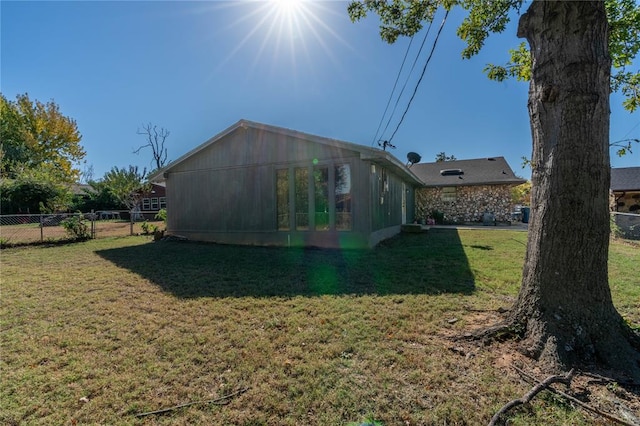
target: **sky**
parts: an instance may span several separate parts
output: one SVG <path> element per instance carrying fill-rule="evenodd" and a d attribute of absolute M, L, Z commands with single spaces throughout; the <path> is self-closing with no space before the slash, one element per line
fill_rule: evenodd
<path fill-rule="evenodd" d="M 531 136 L 527 106 L 528 83 L 511 80 L 500 83 L 488 80 L 482 69 L 489 63 L 501 64 L 508 60 L 508 51 L 522 41 L 516 37 L 517 14 L 504 33 L 490 36 L 481 53 L 468 61 L 460 58 L 464 44 L 455 34 L 465 12 L 455 9 L 449 14 L 422 80 L 400 126 L 400 120 L 419 79 L 444 14 L 439 12 L 419 56 L 418 49 L 428 31 L 426 27 L 411 41 L 406 37 L 391 45 L 381 41 L 377 16 L 352 24 L 344 1 L 102 1 L 0 1 L 0 91 L 10 100 L 23 93 L 42 102 L 54 100 L 63 114 L 76 120 L 87 155 L 79 170 L 93 169 L 93 179 L 99 179 L 114 166 L 153 169 L 151 150 L 132 153 L 147 141 L 136 132 L 149 122 L 171 132 L 166 141 L 169 160 L 175 160 L 242 118 L 330 138 L 376 147 L 379 141 L 389 140 L 397 148 L 388 150 L 404 163 L 408 151 L 420 154 L 423 162 L 432 162 L 440 151 L 460 159 L 504 156 L 516 174 L 529 179 L 531 170 L 522 167 L 522 157 L 531 157 Z M 611 141 L 640 137 L 640 113 L 624 111 L 620 94 L 611 95 Z M 611 156 L 612 167 L 640 166 L 640 145 L 631 156 Z M 390 97 L 397 79 L 396 96 Z M 404 72 L 399 73 L 406 53 Z M 417 56 L 414 71 L 408 73 Z"/>

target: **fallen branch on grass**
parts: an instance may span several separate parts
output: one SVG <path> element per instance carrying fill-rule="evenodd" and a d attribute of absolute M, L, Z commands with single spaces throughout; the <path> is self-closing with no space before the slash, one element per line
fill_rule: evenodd
<path fill-rule="evenodd" d="M 200 404 L 209 404 L 224 405 L 229 403 L 229 399 L 240 394 L 244 393 L 249 390 L 248 386 L 237 391 L 223 396 L 218 398 L 207 400 L 196 401 L 170 407 L 164 409 L 136 414 L 136 417 L 143 417 L 157 414 L 161 414 L 181 408 L 193 405 Z"/>
<path fill-rule="evenodd" d="M 543 390 L 548 389 L 551 384 L 560 382 L 569 385 L 576 371 L 572 368 L 566 375 L 557 375 L 551 376 L 536 385 L 526 394 L 522 398 L 513 400 L 502 407 L 492 418 L 488 426 L 495 426 L 502 416 L 512 409 L 520 405 L 529 403 L 537 394 Z"/>
<path fill-rule="evenodd" d="M 608 413 L 598 410 L 598 409 L 587 404 L 578 399 L 559 390 L 550 387 L 547 389 L 556 394 L 561 396 L 587 410 L 613 421 L 626 426 L 634 426 L 634 424 L 626 421 L 622 419 L 616 417 Z M 513 368 L 519 373 L 526 378 L 535 383 L 540 383 L 536 378 L 531 376 L 521 369 L 514 366 Z M 599 378 L 608 380 L 613 382 L 613 379 L 606 378 L 602 376 L 597 376 Z M 592 376 L 596 376 L 592 374 L 587 373 L 586 375 Z"/>

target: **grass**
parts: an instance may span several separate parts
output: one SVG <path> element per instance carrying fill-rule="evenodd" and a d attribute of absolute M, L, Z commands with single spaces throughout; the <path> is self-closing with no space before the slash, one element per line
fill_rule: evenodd
<path fill-rule="evenodd" d="M 345 251 L 224 246 L 183 242 L 153 243 L 146 237 L 106 238 L 65 246 L 20 247 L 2 250 L 1 357 L 0 421 L 4 424 L 143 424 L 334 425 L 375 420 L 385 424 L 485 424 L 499 407 L 530 388 L 506 374 L 500 352 L 485 349 L 461 354 L 447 337 L 478 321 L 478 311 L 510 306 L 519 286 L 526 233 L 512 232 L 431 230 L 427 235 L 403 235 L 368 251 Z M 640 273 L 640 248 L 629 244 L 612 243 L 610 272 L 614 303 L 627 320 L 638 324 L 640 317 L 638 277 Z M 513 424 L 594 424 L 594 418 L 542 397 L 530 412 L 515 416 Z M 198 404 L 161 415 L 138 418 L 136 414 L 190 402 L 216 398 L 247 387 L 249 391 L 228 400 L 228 405 Z"/>

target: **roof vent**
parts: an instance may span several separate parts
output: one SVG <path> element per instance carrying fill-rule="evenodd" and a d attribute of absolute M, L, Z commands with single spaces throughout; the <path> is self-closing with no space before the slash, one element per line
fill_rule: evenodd
<path fill-rule="evenodd" d="M 489 161 L 496 161 L 496 159 L 492 157 L 486 159 Z"/>
<path fill-rule="evenodd" d="M 445 170 L 440 170 L 440 174 L 443 176 L 452 176 L 463 175 L 464 173 L 462 169 L 443 169 Z"/>

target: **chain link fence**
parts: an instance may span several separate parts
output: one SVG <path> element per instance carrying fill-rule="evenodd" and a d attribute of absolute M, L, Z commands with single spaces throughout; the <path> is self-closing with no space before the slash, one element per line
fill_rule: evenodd
<path fill-rule="evenodd" d="M 162 222 L 155 218 L 156 212 L 135 213 L 132 217 L 131 212 L 113 210 L 84 213 L 31 214 L 0 215 L 0 246 L 21 245 L 46 242 L 54 242 L 72 239 L 76 236 L 65 229 L 64 222 L 80 218 L 86 225 L 89 238 L 95 238 L 144 234 L 154 227 L 163 227 Z"/>
<path fill-rule="evenodd" d="M 63 225 L 63 221 L 74 218 L 82 219 L 86 221 L 89 237 L 94 238 L 148 234 L 155 227 L 163 228 L 163 223 L 155 217 L 157 212 L 132 213 L 122 210 L 82 213 L 30 214 L 0 215 L 0 246 L 19 245 L 46 242 L 53 242 L 71 239 L 75 237 L 67 231 Z M 615 226 L 613 231 L 614 235 L 627 239 L 640 240 L 640 215 L 636 214 L 613 212 L 612 221 Z"/>

